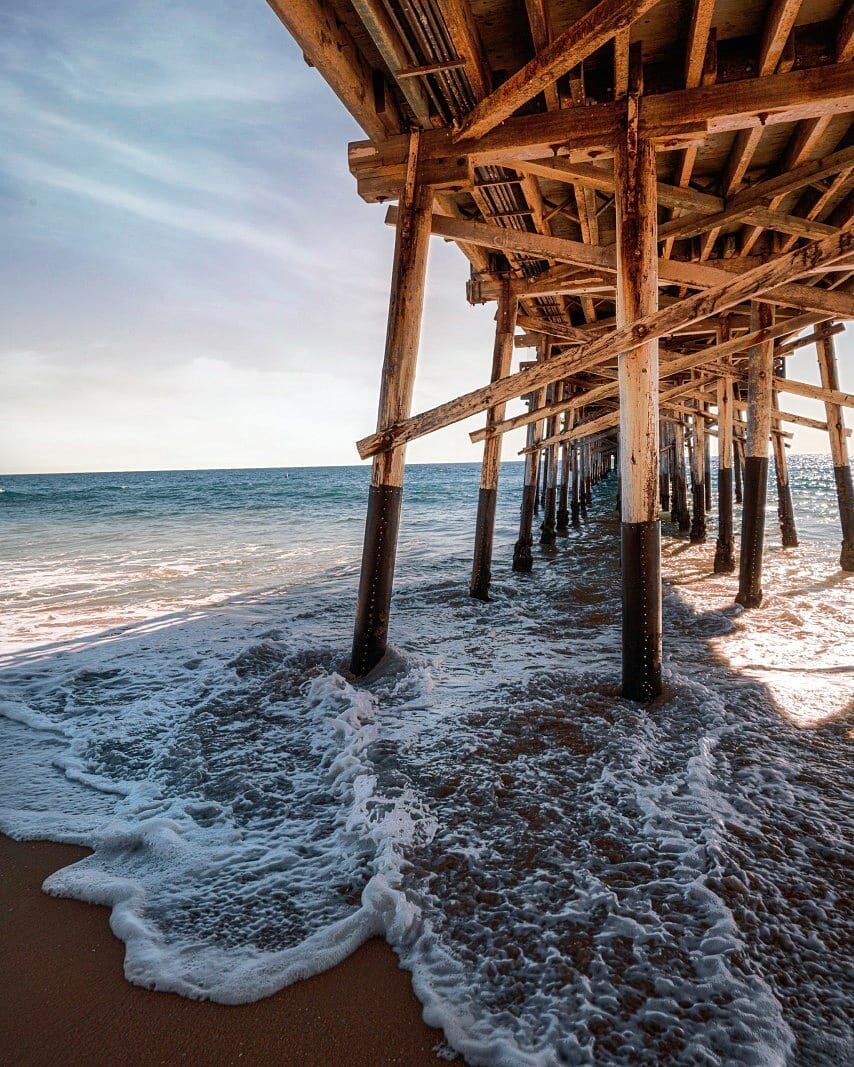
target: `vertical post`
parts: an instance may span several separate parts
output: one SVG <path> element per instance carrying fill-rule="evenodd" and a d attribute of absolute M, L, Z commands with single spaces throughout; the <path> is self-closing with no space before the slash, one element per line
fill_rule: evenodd
<path fill-rule="evenodd" d="M 705 432 L 703 453 L 704 471 L 705 512 L 711 512 L 712 506 L 711 471 L 711 460 L 710 437 L 708 433 Z M 709 410 L 709 403 L 705 401 L 702 404 L 702 411 L 708 414 Z"/>
<path fill-rule="evenodd" d="M 772 436 L 778 505 L 778 519 L 780 523 L 782 546 L 786 548 L 799 546 L 793 508 L 790 482 L 784 440 L 777 427 L 772 427 Z M 774 410 L 779 411 L 778 392 L 775 388 L 772 392 L 772 405 Z M 779 369 L 781 376 L 785 371 L 785 360 L 779 360 Z"/>
<path fill-rule="evenodd" d="M 564 442 L 560 447 L 561 468 L 560 483 L 556 521 L 556 534 L 563 536 L 568 535 L 569 517 L 568 503 L 569 499 L 569 489 L 571 476 L 570 465 L 570 443 Z M 565 433 L 572 428 L 574 413 L 570 411 L 566 414 L 563 429 Z"/>
<path fill-rule="evenodd" d="M 391 286 L 388 321 L 377 427 L 382 431 L 409 416 L 420 335 L 433 197 L 432 189 L 418 181 L 419 134 L 411 134 L 404 187 L 400 198 Z M 357 676 L 365 676 L 380 660 L 386 651 L 405 462 L 405 446 L 399 445 L 379 454 L 373 459 L 350 670 Z"/>
<path fill-rule="evenodd" d="M 535 447 L 540 438 L 540 422 L 528 423 L 527 438 L 527 446 L 533 450 L 528 452 L 525 459 L 524 481 L 519 536 L 514 548 L 512 567 L 514 572 L 526 573 L 532 571 L 532 528 L 537 494 L 538 474 L 540 463 L 540 450 Z M 542 407 L 544 402 L 545 390 L 541 389 L 529 397 L 529 411 Z"/>
<path fill-rule="evenodd" d="M 658 511 L 658 398 L 659 384 L 657 339 L 619 356 L 618 367 L 620 413 L 622 616 L 623 659 L 622 672 L 623 696 L 648 703 L 661 692 L 661 620 L 660 525 Z M 615 181 L 617 232 L 617 328 L 626 327 L 657 310 L 657 214 L 655 150 L 647 138 L 639 136 L 639 97 L 633 92 L 626 98 L 626 128 L 617 135 L 615 150 Z"/>
<path fill-rule="evenodd" d="M 678 418 L 674 423 L 674 488 L 676 501 L 674 518 L 678 526 L 679 532 L 688 532 L 690 525 L 690 515 L 687 497 L 687 484 L 685 462 L 684 423 Z"/>
<path fill-rule="evenodd" d="M 659 486 L 660 508 L 661 512 L 670 512 L 670 484 L 669 469 L 670 461 L 668 445 L 668 426 L 663 420 L 660 427 L 659 439 L 661 451 L 659 473 Z"/>
<path fill-rule="evenodd" d="M 730 573 L 735 569 L 734 554 L 733 523 L 733 406 L 732 379 L 722 376 L 717 383 L 718 435 L 718 531 L 714 561 L 714 573 Z M 719 333 L 718 341 L 723 343 L 729 339 L 729 320 L 724 318 L 724 324 Z"/>
<path fill-rule="evenodd" d="M 489 433 L 485 439 L 481 473 L 470 594 L 474 598 L 485 601 L 489 599 L 498 482 L 501 459 L 502 435 Z M 512 359 L 517 303 L 516 297 L 511 293 L 509 281 L 504 280 L 498 306 L 491 375 L 493 383 L 509 374 Z M 487 432 L 504 419 L 506 404 L 502 403 L 488 409 L 486 419 Z"/>
<path fill-rule="evenodd" d="M 842 531 L 842 544 L 840 558 L 840 569 L 850 572 L 854 570 L 854 491 L 842 410 L 841 406 L 827 402 L 825 406 L 831 452 Z M 833 335 L 825 329 L 818 328 L 819 338 L 816 345 L 822 385 L 825 389 L 839 390 L 838 373 Z"/>
<path fill-rule="evenodd" d="M 549 546 L 554 544 L 556 535 L 555 522 L 556 512 L 558 446 L 552 443 L 545 451 L 544 486 L 544 517 L 541 526 L 541 544 Z M 562 383 L 555 383 L 547 389 L 547 403 L 562 399 Z M 546 422 L 546 437 L 552 437 L 556 430 L 557 416 L 551 416 Z M 551 353 L 549 344 L 544 354 L 549 359 Z"/>
<path fill-rule="evenodd" d="M 739 572 L 739 589 L 735 600 L 747 609 L 760 606 L 763 596 L 761 587 L 767 493 L 768 455 L 771 420 L 774 344 L 772 340 L 761 342 L 750 349 L 748 360 L 748 415 Z M 751 309 L 751 330 L 765 329 L 773 325 L 773 314 L 770 305 L 753 302 Z"/>
<path fill-rule="evenodd" d="M 735 436 L 733 432 L 733 466 L 734 498 L 736 504 L 743 504 L 742 481 L 741 442 Z M 741 421 L 736 412 L 733 413 L 733 431 L 735 426 L 741 426 Z"/>
<path fill-rule="evenodd" d="M 701 400 L 695 400 L 694 428 L 694 445 L 692 455 L 692 519 L 690 531 L 690 543 L 704 543 L 706 538 L 705 501 L 706 497 L 705 482 L 705 420 L 702 413 L 703 407 Z"/>
<path fill-rule="evenodd" d="M 572 492 L 571 499 L 571 522 L 574 527 L 580 526 L 580 472 L 579 441 L 575 441 L 571 443 Z"/>

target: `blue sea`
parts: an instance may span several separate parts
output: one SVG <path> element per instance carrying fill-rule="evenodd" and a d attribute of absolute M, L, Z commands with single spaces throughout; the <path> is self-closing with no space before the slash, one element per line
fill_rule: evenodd
<path fill-rule="evenodd" d="M 690 545 L 665 521 L 665 695 L 647 710 L 619 696 L 619 538 L 613 477 L 599 484 L 580 527 L 536 555 L 533 575 L 511 573 L 523 467 L 502 467 L 490 604 L 467 597 L 480 465 L 414 465 L 407 472 L 389 655 L 368 679 L 357 683 L 347 672 L 368 479 L 367 467 L 0 477 L 0 829 L 11 836 L 81 843 L 93 854 L 47 879 L 46 892 L 110 905 L 112 931 L 125 942 L 129 982 L 230 1004 L 254 1000 L 336 964 L 372 935 L 386 938 L 410 974 L 427 1022 L 445 1031 L 440 1054 L 491 1067 L 573 1064 L 840 1064 L 852 1062 L 850 958 L 854 921 L 843 900 L 852 880 L 850 774 L 854 685 L 854 579 L 838 570 L 839 526 L 829 458 L 795 456 L 790 461 L 800 548 L 782 550 L 770 487 L 763 607 L 748 613 L 733 605 L 736 576 L 713 576 L 714 521 L 706 545 Z"/>

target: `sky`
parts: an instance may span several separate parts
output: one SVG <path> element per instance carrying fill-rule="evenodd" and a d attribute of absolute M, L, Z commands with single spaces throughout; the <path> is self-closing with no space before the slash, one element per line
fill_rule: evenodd
<path fill-rule="evenodd" d="M 364 135 L 316 71 L 312 70 L 264 0 L 51 0 L 30 6 L 0 0 L 0 250 L 0 470 L 4 473 L 345 464 L 358 462 L 354 441 L 375 429 L 394 232 L 383 225 L 384 207 L 362 203 L 347 168 L 347 143 Z M 414 411 L 430 407 L 489 380 L 495 306 L 469 307 L 464 296 L 469 264 L 454 246 L 435 239 L 431 248 Z M 478 461 L 482 450 L 467 438 L 482 416 L 411 444 L 410 462 Z M 839 345 L 843 387 L 854 390 L 854 338 L 849 330 Z M 790 362 L 789 376 L 819 382 L 811 347 Z M 792 451 L 827 451 L 826 435 L 798 428 Z M 786 397 L 784 408 L 822 418 L 822 404 Z M 513 458 L 522 441 L 518 433 L 505 439 L 504 458 Z"/>

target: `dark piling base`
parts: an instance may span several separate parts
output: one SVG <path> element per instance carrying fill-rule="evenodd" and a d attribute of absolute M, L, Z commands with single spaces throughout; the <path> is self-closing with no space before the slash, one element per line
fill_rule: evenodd
<path fill-rule="evenodd" d="M 532 549 L 532 543 L 531 539 L 524 540 L 520 539 L 516 543 L 514 547 L 512 567 L 513 571 L 519 573 L 528 573 L 532 571 L 533 564 Z"/>
<path fill-rule="evenodd" d="M 638 523 L 621 523 L 622 596 L 623 600 L 622 623 L 623 661 L 622 665 L 623 695 L 632 700 L 648 703 L 658 697 L 661 691 L 661 582 L 660 559 L 660 524 L 656 521 Z"/>
<path fill-rule="evenodd" d="M 480 488 L 479 494 L 475 541 L 470 594 L 473 598 L 485 601 L 489 600 L 489 590 L 491 579 L 491 567 L 497 498 L 497 490 L 493 488 Z"/>
<path fill-rule="evenodd" d="M 764 541 L 764 524 L 767 494 L 768 458 L 748 456 L 744 466 L 744 500 L 739 568 L 739 589 L 735 601 L 747 609 L 761 606 L 763 596 L 761 585 Z"/>
<path fill-rule="evenodd" d="M 693 514 L 690 526 L 690 543 L 705 543 L 707 533 L 706 529 L 705 508 L 705 490 L 703 482 L 692 485 L 692 500 Z"/>
<path fill-rule="evenodd" d="M 568 535 L 569 519 L 569 512 L 567 508 L 562 508 L 557 511 L 555 529 L 557 536 L 564 536 Z"/>
<path fill-rule="evenodd" d="M 667 475 L 662 473 L 659 480 L 660 503 L 660 507 L 663 512 L 668 512 L 670 509 L 670 490 L 669 479 Z"/>
<path fill-rule="evenodd" d="M 512 568 L 514 572 L 527 573 L 532 570 L 533 560 L 531 551 L 532 543 L 532 527 L 538 493 L 536 483 L 525 484 L 523 489 L 522 508 L 519 537 L 514 548 Z"/>
<path fill-rule="evenodd" d="M 556 489 L 552 487 L 547 490 L 544 507 L 544 518 L 541 528 L 541 533 L 540 542 L 544 545 L 554 545 L 556 537 L 555 515 L 556 497 Z"/>
<path fill-rule="evenodd" d="M 734 492 L 735 504 L 743 504 L 741 460 L 738 447 L 733 445 L 733 464 Z"/>
<path fill-rule="evenodd" d="M 733 501 L 732 468 L 720 468 L 718 476 L 718 508 L 719 512 L 718 533 L 714 563 L 714 574 L 731 573 L 735 570 L 733 524 Z"/>
<path fill-rule="evenodd" d="M 385 485 L 377 486 L 371 485 L 369 494 L 351 662 L 351 672 L 357 676 L 364 676 L 380 661 L 386 652 L 389 618 L 402 497 L 402 487 Z"/>
<path fill-rule="evenodd" d="M 778 515 L 781 531 L 782 546 L 785 548 L 798 547 L 798 538 L 794 516 L 790 483 L 781 484 L 778 480 L 777 484 L 778 502 Z"/>
<path fill-rule="evenodd" d="M 840 559 L 840 566 L 843 571 L 854 572 L 854 484 L 850 465 L 846 465 L 834 468 L 834 472 L 843 538 Z"/>
<path fill-rule="evenodd" d="M 571 522 L 572 526 L 576 527 L 580 526 L 580 502 L 573 500 L 571 504 Z"/>

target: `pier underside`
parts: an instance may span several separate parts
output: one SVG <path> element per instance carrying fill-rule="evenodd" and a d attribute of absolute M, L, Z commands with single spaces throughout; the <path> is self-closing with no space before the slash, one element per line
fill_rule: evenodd
<path fill-rule="evenodd" d="M 360 455 L 374 462 L 352 662 L 354 674 L 367 674 L 383 656 L 387 643 L 406 444 L 480 412 L 485 424 L 470 435 L 484 456 L 470 593 L 488 600 L 502 435 L 527 426 L 526 471 L 514 571 L 531 570 L 535 510 L 542 506 L 541 541 L 548 546 L 578 520 L 594 482 L 618 472 L 622 556 L 624 696 L 649 703 L 662 689 L 660 514 L 665 510 L 694 541 L 704 541 L 711 500 L 709 441 L 718 438 L 716 572 L 739 571 L 739 603 L 760 607 L 767 473 L 773 455 L 783 544 L 798 543 L 785 454 L 793 425 L 827 431 L 837 487 L 844 571 L 854 571 L 854 500 L 843 411 L 854 398 L 839 388 L 834 338 L 854 313 L 854 5 L 848 0 L 524 0 L 268 0 L 282 21 L 367 135 L 348 149 L 359 194 L 368 202 L 394 201 L 385 216 L 397 235 L 377 430 L 357 442 Z M 411 413 L 429 236 L 455 242 L 471 264 L 468 301 L 498 304 L 492 365 L 484 352 L 484 386 L 424 412 Z M 815 344 L 820 385 L 786 375 L 786 359 Z M 824 421 L 787 410 L 792 395 L 824 402 Z M 528 411 L 508 416 L 506 404 L 526 398 Z M 514 347 L 534 353 L 513 371 Z M 732 501 L 742 502 L 740 539 Z"/>

